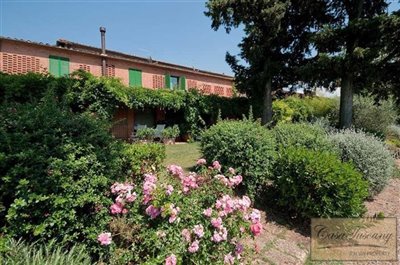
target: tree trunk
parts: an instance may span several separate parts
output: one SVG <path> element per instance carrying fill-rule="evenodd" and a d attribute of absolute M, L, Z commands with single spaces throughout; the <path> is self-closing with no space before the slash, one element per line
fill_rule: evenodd
<path fill-rule="evenodd" d="M 268 77 L 267 79 L 264 87 L 263 104 L 262 124 L 264 125 L 269 124 L 272 120 L 272 77 Z"/>
<path fill-rule="evenodd" d="M 342 128 L 350 128 L 352 124 L 353 104 L 353 85 L 352 76 L 348 74 L 344 74 L 342 78 L 341 84 L 340 107 L 340 122 L 339 127 Z"/>

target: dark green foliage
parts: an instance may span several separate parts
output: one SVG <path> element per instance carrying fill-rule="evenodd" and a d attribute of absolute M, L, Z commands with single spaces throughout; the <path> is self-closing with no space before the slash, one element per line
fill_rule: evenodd
<path fill-rule="evenodd" d="M 312 1 L 254 1 L 250 0 L 236 1 L 209 0 L 206 4 L 207 10 L 205 14 L 211 18 L 213 30 L 217 30 L 223 26 L 228 34 L 234 28 L 243 27 L 244 36 L 239 45 L 240 51 L 239 56 L 245 64 L 240 64 L 239 59 L 227 53 L 226 60 L 235 74 L 235 80 L 239 91 L 246 94 L 263 106 L 262 123 L 269 123 L 272 119 L 272 91 L 288 83 L 299 80 L 294 69 L 303 59 L 311 47 L 308 43 L 308 38 L 314 22 L 309 10 L 317 9 L 323 4 Z"/>
<path fill-rule="evenodd" d="M 3 105 L 8 102 L 18 102 L 22 103 L 30 101 L 35 101 L 39 99 L 44 96 L 45 92 L 51 87 L 53 88 L 58 87 L 59 84 L 55 78 L 49 75 L 44 75 L 40 74 L 30 73 L 22 75 L 11 75 L 0 72 L 0 101 Z"/>
<path fill-rule="evenodd" d="M 242 121 L 222 121 L 213 126 L 202 134 L 201 149 L 204 156 L 207 161 L 212 161 L 217 160 L 222 164 L 237 169 L 237 172 L 243 176 L 243 183 L 249 195 L 254 197 L 257 191 L 266 181 L 271 175 L 272 168 L 274 159 L 276 155 L 275 150 L 275 141 L 271 132 L 257 122 L 246 120 Z"/>
<path fill-rule="evenodd" d="M 136 144 L 124 144 L 122 152 L 123 164 L 128 167 L 124 170 L 130 175 L 137 177 L 149 172 L 156 172 L 161 169 L 162 163 L 166 156 L 165 146 L 161 144 L 155 143 L 149 143 L 143 144 L 140 143 Z"/>
<path fill-rule="evenodd" d="M 274 186 L 277 192 L 277 201 L 278 205 L 295 214 L 299 217 L 306 219 L 312 217 L 359 217 L 364 211 L 363 201 L 368 194 L 368 184 L 350 163 L 341 163 L 337 156 L 328 152 L 315 151 L 303 148 L 293 147 L 288 147 L 280 151 L 280 157 L 276 163 L 274 179 Z"/>
<path fill-rule="evenodd" d="M 0 221 L 4 231 L 15 237 L 22 237 L 28 239 L 46 239 L 55 238 L 59 241 L 66 242 L 82 242 L 90 245 L 95 244 L 95 238 L 104 228 L 109 220 L 108 209 L 111 200 L 105 195 L 111 183 L 121 177 L 121 161 L 119 157 L 120 146 L 109 133 L 107 124 L 87 114 L 75 114 L 55 100 L 54 96 L 50 94 L 37 104 L 26 103 L 22 104 L 2 105 L 0 112 L 0 200 L 5 207 L 0 216 Z"/>
<path fill-rule="evenodd" d="M 307 148 L 309 149 L 322 151 L 323 150 L 335 152 L 335 146 L 331 142 L 328 137 L 327 132 L 321 127 L 317 125 L 306 123 L 295 123 L 293 124 L 289 123 L 287 124 L 280 124 L 275 127 L 272 131 L 275 136 L 277 144 L 282 148 L 292 147 L 290 146 Z"/>

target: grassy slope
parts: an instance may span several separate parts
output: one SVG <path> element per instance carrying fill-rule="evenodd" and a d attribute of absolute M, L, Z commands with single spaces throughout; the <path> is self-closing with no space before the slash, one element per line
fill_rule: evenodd
<path fill-rule="evenodd" d="M 194 166 L 196 162 L 201 156 L 199 145 L 198 143 L 187 143 L 183 144 L 167 145 L 166 148 L 166 158 L 164 162 L 165 166 L 172 164 L 176 164 L 181 166 L 186 171 L 190 171 L 190 168 Z"/>

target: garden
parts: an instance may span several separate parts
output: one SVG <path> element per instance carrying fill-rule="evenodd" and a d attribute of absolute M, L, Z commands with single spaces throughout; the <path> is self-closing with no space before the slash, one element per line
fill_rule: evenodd
<path fill-rule="evenodd" d="M 246 98 L 236 97 L 229 99 L 203 95 L 195 91 L 150 90 L 124 87 L 119 80 L 108 78 L 97 78 L 83 72 L 77 72 L 68 77 L 57 78 L 39 74 L 14 75 L 0 74 L 0 264 L 246 264 L 258 260 L 260 264 L 277 264 L 288 261 L 274 260 L 265 238 L 272 233 L 271 223 L 279 223 L 289 234 L 296 230 L 307 236 L 310 217 L 352 217 L 399 214 L 372 207 L 371 203 L 388 189 L 398 187 L 398 171 L 395 158 L 400 148 L 400 128 L 398 122 L 398 108 L 392 99 L 376 101 L 370 94 L 359 95 L 354 98 L 354 128 L 342 130 L 337 129 L 339 108 L 338 98 L 330 98 L 290 96 L 275 99 L 273 105 L 274 114 L 273 121 L 268 127 L 260 124 L 260 107 Z M 146 130 L 141 141 L 129 143 L 115 139 L 110 132 L 113 114 L 120 105 L 137 108 L 152 106 L 183 111 L 185 115 L 182 124 L 165 132 L 165 138 L 171 139 L 184 132 L 192 135 L 191 142 L 168 145 L 146 139 Z M 289 264 L 304 264 L 308 251 L 302 261 L 292 260 L 288 248 Z M 214 123 L 203 122 L 211 117 Z M 292 241 L 298 245 L 304 241 Z"/>

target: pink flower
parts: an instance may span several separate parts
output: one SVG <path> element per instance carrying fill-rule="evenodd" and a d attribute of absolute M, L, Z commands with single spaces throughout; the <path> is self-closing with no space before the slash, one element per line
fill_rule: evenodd
<path fill-rule="evenodd" d="M 198 251 L 199 247 L 199 242 L 200 241 L 196 240 L 189 246 L 188 250 L 190 253 L 194 253 Z"/>
<path fill-rule="evenodd" d="M 212 209 L 210 208 L 208 208 L 203 211 L 203 215 L 205 215 L 207 217 L 211 217 L 212 213 Z"/>
<path fill-rule="evenodd" d="M 156 186 L 157 179 L 155 175 L 149 174 L 145 174 L 145 180 L 143 184 L 143 195 L 144 193 L 143 200 L 143 204 L 147 204 L 153 199 L 152 197 L 152 193 Z"/>
<path fill-rule="evenodd" d="M 170 215 L 169 219 L 169 223 L 173 223 L 177 218 L 178 213 L 180 212 L 180 208 L 179 207 L 175 207 L 174 203 L 173 205 L 172 203 L 169 207 Z"/>
<path fill-rule="evenodd" d="M 235 169 L 234 169 L 231 167 L 230 166 L 228 170 L 233 176 L 235 173 Z"/>
<path fill-rule="evenodd" d="M 171 254 L 171 255 L 167 257 L 165 261 L 165 265 L 176 265 L 177 261 L 176 256 L 173 254 Z"/>
<path fill-rule="evenodd" d="M 197 182 L 196 175 L 192 173 L 193 174 L 187 175 L 189 176 L 184 176 L 181 178 L 181 182 L 183 186 L 183 189 L 184 193 L 187 193 L 192 189 L 198 188 Z"/>
<path fill-rule="evenodd" d="M 212 218 L 211 221 L 212 226 L 216 228 L 220 228 L 222 224 L 222 220 L 219 216 L 218 218 Z"/>
<path fill-rule="evenodd" d="M 202 225 L 200 223 L 199 225 L 195 225 L 193 229 L 194 234 L 195 234 L 200 238 L 202 238 L 204 235 L 204 229 Z"/>
<path fill-rule="evenodd" d="M 169 197 L 171 195 L 174 189 L 172 185 L 168 185 L 166 191 L 166 193 Z"/>
<path fill-rule="evenodd" d="M 186 229 L 183 229 L 181 233 L 181 234 L 187 242 L 190 242 L 191 240 L 191 234 L 190 230 Z"/>
<path fill-rule="evenodd" d="M 117 203 L 112 204 L 110 207 L 111 214 L 118 214 L 122 212 L 123 210 L 123 206 L 122 204 L 117 202 Z"/>
<path fill-rule="evenodd" d="M 212 163 L 213 169 L 215 169 L 219 171 L 221 170 L 221 166 L 219 162 L 220 161 L 215 161 Z"/>
<path fill-rule="evenodd" d="M 104 232 L 100 234 L 97 239 L 100 243 L 102 245 L 107 245 L 111 244 L 112 240 L 111 233 L 108 233 Z"/>
<path fill-rule="evenodd" d="M 176 177 L 182 177 L 184 174 L 182 167 L 175 165 L 170 165 L 166 167 L 168 168 L 167 169 L 170 174 Z"/>
<path fill-rule="evenodd" d="M 130 202 L 128 203 L 135 201 L 137 197 L 136 193 L 134 192 L 135 193 L 130 194 L 132 193 L 128 193 L 125 198 L 126 202 Z"/>
<path fill-rule="evenodd" d="M 241 175 L 236 175 L 238 176 L 235 176 L 229 179 L 230 188 L 231 187 L 236 186 L 240 184 L 241 183 L 243 179 Z"/>
<path fill-rule="evenodd" d="M 231 255 L 233 254 L 229 253 L 228 254 L 224 256 L 224 264 L 226 264 L 233 265 L 235 260 L 235 258 Z"/>
<path fill-rule="evenodd" d="M 160 209 L 157 208 L 152 205 L 151 205 L 147 207 L 145 211 L 147 215 L 149 215 L 151 219 L 153 219 L 157 217 L 160 213 Z"/>
<path fill-rule="evenodd" d="M 244 246 L 242 244 L 238 243 L 237 243 L 235 247 L 235 253 L 236 255 L 240 255 L 243 251 L 244 250 Z"/>
<path fill-rule="evenodd" d="M 251 228 L 251 232 L 252 232 L 254 236 L 257 236 L 261 234 L 262 228 L 262 224 L 260 223 L 254 223 L 256 224 L 252 224 L 250 228 Z"/>
<path fill-rule="evenodd" d="M 215 242 L 217 243 L 222 241 L 227 240 L 227 229 L 225 227 L 221 226 L 222 227 L 218 230 L 215 230 L 213 236 L 212 235 L 211 241 Z"/>
<path fill-rule="evenodd" d="M 202 158 L 198 160 L 196 164 L 200 166 L 201 165 L 205 165 L 206 164 L 206 160 L 203 158 Z"/>
<path fill-rule="evenodd" d="M 114 194 L 123 194 L 129 192 L 131 192 L 133 190 L 133 186 L 131 184 L 127 183 L 121 183 L 115 182 L 111 187 L 111 192 Z"/>
<path fill-rule="evenodd" d="M 249 218 L 253 224 L 259 223 L 261 219 L 261 215 L 259 210 L 255 209 L 254 208 L 252 212 L 249 216 Z"/>

